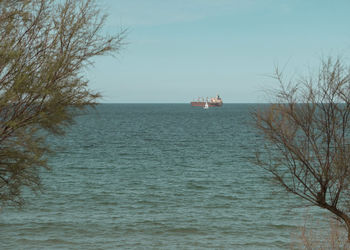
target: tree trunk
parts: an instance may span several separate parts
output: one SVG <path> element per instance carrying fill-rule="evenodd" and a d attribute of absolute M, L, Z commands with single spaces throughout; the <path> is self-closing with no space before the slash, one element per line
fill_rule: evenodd
<path fill-rule="evenodd" d="M 342 219 L 346 225 L 347 234 L 348 242 L 350 242 L 350 217 L 348 215 L 341 211 L 336 208 L 337 207 L 331 206 L 326 206 L 326 210 L 327 209 L 337 216 L 337 217 Z"/>
<path fill-rule="evenodd" d="M 344 222 L 346 225 L 347 234 L 348 242 L 350 242 L 350 219 L 346 214 L 342 213 L 342 216 L 339 216 Z"/>
<path fill-rule="evenodd" d="M 348 242 L 350 242 L 350 222 L 349 218 L 346 219 L 342 218 L 346 225 L 347 232 Z"/>

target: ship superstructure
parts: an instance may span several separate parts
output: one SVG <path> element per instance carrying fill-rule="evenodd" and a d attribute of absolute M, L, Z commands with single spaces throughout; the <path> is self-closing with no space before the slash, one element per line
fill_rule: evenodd
<path fill-rule="evenodd" d="M 209 107 L 221 107 L 223 104 L 223 102 L 219 95 L 217 93 L 216 97 L 209 98 L 207 97 L 206 99 L 202 97 L 199 97 L 198 99 L 191 102 L 191 105 L 194 106 L 204 107 L 206 104 L 207 103 Z"/>

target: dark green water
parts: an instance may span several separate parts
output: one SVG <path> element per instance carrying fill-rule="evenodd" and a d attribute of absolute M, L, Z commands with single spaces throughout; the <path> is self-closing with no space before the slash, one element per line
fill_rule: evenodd
<path fill-rule="evenodd" d="M 253 128 L 250 113 L 257 105 L 226 104 L 221 108 L 211 108 L 207 110 L 185 104 L 104 104 L 77 118 L 77 122 L 63 138 L 51 138 L 50 143 L 59 152 L 50 158 L 51 172 L 43 172 L 44 192 L 37 195 L 27 194 L 28 204 L 21 210 L 6 208 L 0 212 L 0 249 L 34 249 L 39 248 L 82 249 L 283 249 L 288 247 L 302 225 L 305 208 L 296 197 L 288 195 L 281 189 L 270 182 L 267 174 L 249 162 L 262 141 Z"/>

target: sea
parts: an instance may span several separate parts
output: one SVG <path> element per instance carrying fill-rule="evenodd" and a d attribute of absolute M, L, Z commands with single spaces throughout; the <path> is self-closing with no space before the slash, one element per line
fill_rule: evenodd
<path fill-rule="evenodd" d="M 192 107 L 188 104 L 100 104 L 94 109 L 90 109 L 76 117 L 76 123 L 67 129 L 64 137 L 48 137 L 48 144 L 56 153 L 48 157 L 50 170 L 41 170 L 42 191 L 34 193 L 23 190 L 26 202 L 22 208 L 3 207 L 0 212 L 0 249 L 289 249 L 300 242 L 301 227 L 312 218 L 311 227 L 325 227 L 324 211 L 310 206 L 299 198 L 288 193 L 274 182 L 270 174 L 254 164 L 255 154 L 263 144 L 263 138 L 254 127 L 252 112 L 258 108 L 264 108 L 263 104 L 225 104 L 220 108 L 210 108 Z"/>

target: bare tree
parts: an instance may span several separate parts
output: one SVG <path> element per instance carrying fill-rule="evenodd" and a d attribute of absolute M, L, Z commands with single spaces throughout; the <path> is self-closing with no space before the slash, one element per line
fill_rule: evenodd
<path fill-rule="evenodd" d="M 328 210 L 345 223 L 348 233 L 348 240 L 350 240 L 350 185 L 350 123 L 349 119 L 350 111 L 350 69 L 339 59 L 328 58 L 322 61 L 321 66 L 317 75 L 305 77 L 295 80 L 286 81 L 277 67 L 274 75 L 281 87 L 276 93 L 277 99 L 276 103 L 270 105 L 265 109 L 258 111 L 254 114 L 257 128 L 265 137 L 266 144 L 263 150 L 257 154 L 257 164 L 271 173 L 279 183 L 288 191 L 308 201 L 312 204 Z"/>
<path fill-rule="evenodd" d="M 92 105 L 100 95 L 87 87 L 88 81 L 84 77 L 82 70 L 92 63 L 91 59 L 96 56 L 119 51 L 123 43 L 125 30 L 113 36 L 103 35 L 102 29 L 107 16 L 101 14 L 94 0 L 65 0 L 61 1 L 51 0 L 0 0 L 0 200 L 1 204 L 22 204 L 21 189 L 26 186 L 32 189 L 37 189 L 40 185 L 38 169 L 47 166 L 45 155 L 49 150 L 45 142 L 44 130 L 55 134 L 63 134 L 65 126 L 71 124 L 76 109 Z"/>

